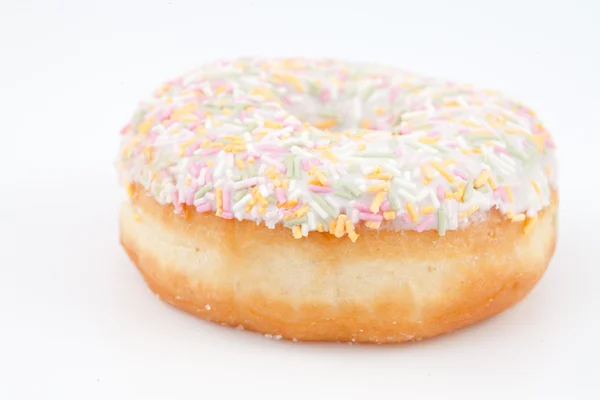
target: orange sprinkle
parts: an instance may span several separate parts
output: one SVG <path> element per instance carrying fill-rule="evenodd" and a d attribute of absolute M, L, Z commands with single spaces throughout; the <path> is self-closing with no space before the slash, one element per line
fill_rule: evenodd
<path fill-rule="evenodd" d="M 504 188 L 510 203 L 514 202 L 514 197 L 512 193 L 512 191 L 508 185 L 504 185 Z"/>
<path fill-rule="evenodd" d="M 244 162 L 241 158 L 237 158 L 236 161 L 236 165 L 239 170 L 243 170 L 247 167 L 246 166 Z"/>
<path fill-rule="evenodd" d="M 362 129 L 369 129 L 370 127 L 370 120 L 368 118 L 364 118 L 360 125 Z"/>
<path fill-rule="evenodd" d="M 391 180 L 393 179 L 393 175 L 389 173 L 373 173 L 371 174 L 366 175 L 367 180 L 368 179 L 379 180 Z"/>
<path fill-rule="evenodd" d="M 218 210 L 222 209 L 223 201 L 222 197 L 223 193 L 223 189 L 221 188 L 217 188 L 216 191 L 216 206 Z"/>
<path fill-rule="evenodd" d="M 377 194 L 373 200 L 371 205 L 369 210 L 373 213 L 375 213 L 379 212 L 379 209 L 385 198 L 386 193 L 382 191 Z"/>
<path fill-rule="evenodd" d="M 529 218 L 528 217 L 524 224 L 523 228 L 523 232 L 525 235 L 529 234 L 529 233 L 535 224 L 537 220 L 537 215 L 534 216 Z"/>
<path fill-rule="evenodd" d="M 396 213 L 393 211 L 388 211 L 383 213 L 383 218 L 386 220 L 392 220 L 396 218 Z"/>
<path fill-rule="evenodd" d="M 418 218 L 418 217 L 414 204 L 411 202 L 407 202 L 406 205 L 406 209 L 412 221 L 413 222 L 417 222 Z"/>
<path fill-rule="evenodd" d="M 432 214 L 435 210 L 434 206 L 430 206 L 432 205 L 428 206 L 425 206 L 421 207 L 420 211 L 421 213 L 426 215 L 428 214 Z"/>
<path fill-rule="evenodd" d="M 379 221 L 366 221 L 365 224 L 366 227 L 372 229 L 379 229 L 381 225 L 381 222 Z"/>
<path fill-rule="evenodd" d="M 454 176 L 453 176 L 441 166 L 437 163 L 435 162 L 431 162 L 431 166 L 439 172 L 448 182 L 453 183 L 455 182 L 455 180 Z"/>
<path fill-rule="evenodd" d="M 484 185 L 487 180 L 488 180 L 489 174 L 488 172 L 484 170 L 479 177 L 475 180 L 474 184 L 474 188 L 478 189 L 479 188 Z"/>
<path fill-rule="evenodd" d="M 278 206 L 282 208 L 287 209 L 294 207 L 297 203 L 297 200 L 295 199 L 291 199 L 283 203 L 279 203 Z"/>
<path fill-rule="evenodd" d="M 327 119 L 329 120 L 320 121 L 315 123 L 314 126 L 317 128 L 322 130 L 327 129 L 334 127 L 337 123 L 338 122 L 334 119 Z"/>
<path fill-rule="evenodd" d="M 278 129 L 282 128 L 282 125 L 279 123 L 274 121 L 268 120 L 264 122 L 265 126 L 265 127 L 274 129 Z"/>
<path fill-rule="evenodd" d="M 254 164 L 255 160 L 254 156 L 250 156 L 247 158 L 247 162 L 251 164 Z"/>
<path fill-rule="evenodd" d="M 526 219 L 526 215 L 524 213 L 520 213 L 513 216 L 512 215 L 511 221 L 514 222 L 520 222 L 525 220 Z"/>
<path fill-rule="evenodd" d="M 126 187 L 127 192 L 128 196 L 130 199 L 134 197 L 135 191 L 135 186 L 133 183 L 129 183 Z"/>
<path fill-rule="evenodd" d="M 345 225 L 346 232 L 348 232 L 349 233 L 354 231 L 355 229 L 355 227 L 351 220 L 346 220 Z"/>
<path fill-rule="evenodd" d="M 335 237 L 340 238 L 344 235 L 345 231 L 345 223 L 347 219 L 346 215 L 342 214 L 341 213 L 338 217 L 335 229 Z"/>
<path fill-rule="evenodd" d="M 439 137 L 423 137 L 419 139 L 419 142 L 426 144 L 433 144 L 437 143 L 440 139 Z"/>
<path fill-rule="evenodd" d="M 324 174 L 320 172 L 316 172 L 315 175 L 321 185 L 326 186 L 328 185 L 328 181 Z"/>
<path fill-rule="evenodd" d="M 310 209 L 311 208 L 307 206 L 303 206 L 294 212 L 294 216 L 297 218 L 300 218 L 307 214 Z"/>
<path fill-rule="evenodd" d="M 292 228 L 293 236 L 296 239 L 300 239 L 302 236 L 301 227 L 300 225 L 296 225 Z"/>
<path fill-rule="evenodd" d="M 348 236 L 353 243 L 358 239 L 359 235 L 354 231 L 352 231 L 348 233 Z"/>
<path fill-rule="evenodd" d="M 378 184 L 370 186 L 369 185 L 368 191 L 372 193 L 376 192 L 387 191 L 389 190 L 390 186 L 390 184 L 388 183 L 381 183 L 383 184 Z"/>
<path fill-rule="evenodd" d="M 319 232 L 324 232 L 324 229 L 323 224 L 319 223 L 318 225 L 317 223 L 316 230 Z"/>
<path fill-rule="evenodd" d="M 330 220 L 329 223 L 329 233 L 333 235 L 335 234 L 336 225 L 336 221 L 332 220 Z"/>

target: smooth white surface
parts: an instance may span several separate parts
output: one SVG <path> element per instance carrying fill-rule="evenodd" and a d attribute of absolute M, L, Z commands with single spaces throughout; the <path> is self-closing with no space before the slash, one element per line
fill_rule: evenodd
<path fill-rule="evenodd" d="M 561 2 L 541 1 L 440 1 L 297 2 L 93 1 L 5 2 L 0 9 L 0 351 L 0 399 L 104 399 L 249 398 L 466 399 L 600 399 L 600 232 L 598 162 L 600 97 L 599 4 L 593 0 Z M 545 277 L 526 300 L 504 314 L 469 329 L 434 340 L 399 346 L 314 345 L 280 342 L 210 324 L 181 313 L 155 299 L 118 244 L 117 219 L 119 193 L 112 163 L 117 153 L 119 131 L 138 101 L 163 81 L 210 59 L 242 55 L 283 55 L 324 56 L 380 62 L 496 88 L 516 96 L 535 109 L 555 136 L 559 147 L 561 187 L 560 234 L 556 255 Z"/>

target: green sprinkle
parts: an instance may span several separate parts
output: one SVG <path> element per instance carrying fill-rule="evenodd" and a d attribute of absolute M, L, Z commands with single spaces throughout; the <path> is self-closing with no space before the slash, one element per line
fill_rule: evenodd
<path fill-rule="evenodd" d="M 440 236 L 445 236 L 446 231 L 447 223 L 446 217 L 444 209 L 440 207 L 439 209 L 438 207 L 438 232 Z"/>
<path fill-rule="evenodd" d="M 286 227 L 290 227 L 304 223 L 307 221 L 307 216 L 305 216 L 298 218 L 289 220 L 284 222 L 284 226 Z"/>
<path fill-rule="evenodd" d="M 302 170 L 301 169 L 300 159 L 301 158 L 297 157 L 295 158 L 294 159 L 293 165 L 294 171 L 293 170 L 295 179 L 300 179 Z"/>
<path fill-rule="evenodd" d="M 331 218 L 335 218 L 336 214 L 334 210 L 321 196 L 315 194 L 314 193 L 313 198 L 321 207 Z"/>
<path fill-rule="evenodd" d="M 360 189 L 355 185 L 352 183 L 347 181 L 343 181 L 342 183 L 341 181 L 341 186 L 347 190 L 352 193 L 352 195 L 356 197 L 360 195 L 361 193 Z"/>
<path fill-rule="evenodd" d="M 392 209 L 395 211 L 401 208 L 401 204 L 400 204 L 399 200 L 396 195 L 391 192 L 388 192 L 388 200 Z"/>
<path fill-rule="evenodd" d="M 334 193 L 336 196 L 344 198 L 348 200 L 353 200 L 357 197 L 347 192 L 348 191 L 338 189 Z"/>
<path fill-rule="evenodd" d="M 472 197 L 474 188 L 473 186 L 474 180 L 470 178 L 466 185 L 465 190 L 463 197 L 463 201 L 470 201 L 468 200 Z"/>
<path fill-rule="evenodd" d="M 368 100 L 373 94 L 376 90 L 377 89 L 375 85 L 374 85 L 366 89 L 362 96 L 364 101 Z"/>
<path fill-rule="evenodd" d="M 242 171 L 240 175 L 242 181 L 243 180 L 248 179 L 249 177 L 247 172 L 243 171 Z"/>
<path fill-rule="evenodd" d="M 294 163 L 293 156 L 291 155 L 287 155 L 284 159 L 284 164 L 286 168 L 286 175 L 289 179 L 290 178 L 294 177 Z"/>
<path fill-rule="evenodd" d="M 242 199 L 247 192 L 247 190 L 246 189 L 243 189 L 236 191 L 232 197 L 233 201 L 236 202 L 237 202 Z"/>
<path fill-rule="evenodd" d="M 198 190 L 196 193 L 194 198 L 197 199 L 201 198 L 213 188 L 213 184 L 209 183 L 198 189 Z"/>

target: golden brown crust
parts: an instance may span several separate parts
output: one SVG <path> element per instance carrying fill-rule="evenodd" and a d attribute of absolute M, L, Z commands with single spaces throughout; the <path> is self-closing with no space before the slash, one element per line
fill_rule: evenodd
<path fill-rule="evenodd" d="M 226 220 L 184 208 L 182 215 L 174 214 L 172 206 L 160 206 L 138 186 L 130 202 L 124 204 L 121 213 L 121 242 L 153 291 L 170 304 L 205 319 L 289 339 L 326 341 L 395 342 L 431 337 L 458 329 L 503 311 L 524 297 L 542 276 L 554 251 L 556 236 L 554 220 L 558 203 L 555 195 L 551 206 L 539 214 L 538 221 L 527 235 L 523 234 L 523 223 L 509 222 L 497 212 L 489 212 L 487 220 L 439 237 L 437 232 L 377 231 L 357 226 L 361 238 L 355 243 L 326 234 L 314 232 L 307 238 L 296 240 L 283 228 L 271 230 L 247 221 Z"/>

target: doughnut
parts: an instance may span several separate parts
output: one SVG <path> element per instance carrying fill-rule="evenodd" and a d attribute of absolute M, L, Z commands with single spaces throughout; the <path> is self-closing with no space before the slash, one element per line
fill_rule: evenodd
<path fill-rule="evenodd" d="M 120 213 L 120 241 L 152 291 L 169 304 L 204 319 L 232 327 L 258 332 L 269 338 L 308 341 L 391 343 L 423 339 L 450 332 L 497 314 L 524 298 L 543 275 L 555 249 L 558 197 L 555 143 L 535 113 L 520 103 L 498 92 L 375 64 L 294 58 L 270 59 L 248 58 L 214 61 L 164 84 L 139 106 L 121 132 L 120 152 L 116 163 L 124 197 Z"/>

